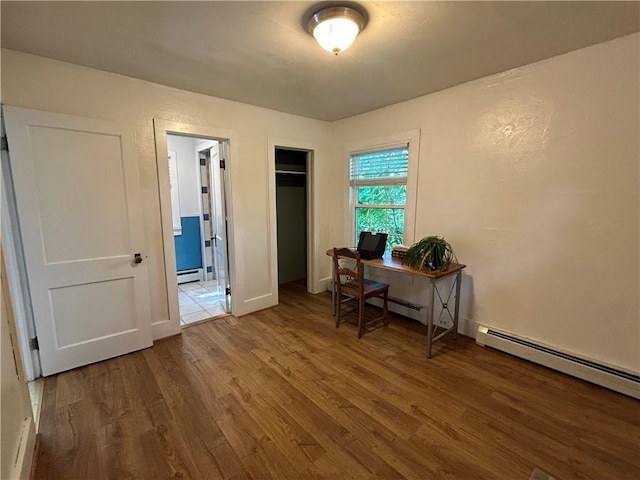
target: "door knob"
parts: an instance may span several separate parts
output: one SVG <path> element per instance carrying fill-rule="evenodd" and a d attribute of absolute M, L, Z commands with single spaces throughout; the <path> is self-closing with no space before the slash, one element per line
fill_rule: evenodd
<path fill-rule="evenodd" d="M 141 254 L 139 253 L 135 253 L 134 256 L 134 261 L 137 265 L 138 264 L 142 263 L 143 260 Z"/>

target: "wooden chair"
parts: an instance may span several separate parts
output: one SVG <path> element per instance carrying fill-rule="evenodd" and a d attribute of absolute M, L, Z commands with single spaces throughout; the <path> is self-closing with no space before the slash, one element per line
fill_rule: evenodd
<path fill-rule="evenodd" d="M 336 329 L 341 324 L 341 315 L 358 310 L 358 338 L 362 337 L 365 327 L 381 320 L 386 327 L 388 323 L 387 315 L 388 311 L 387 303 L 389 284 L 373 281 L 364 278 L 364 271 L 359 252 L 346 248 L 333 248 L 334 274 L 334 287 L 336 291 L 335 299 Z M 383 311 L 382 316 L 370 320 L 365 323 L 364 318 L 366 298 L 381 297 L 383 301 Z M 342 304 L 354 300 L 358 305 L 341 313 Z"/>

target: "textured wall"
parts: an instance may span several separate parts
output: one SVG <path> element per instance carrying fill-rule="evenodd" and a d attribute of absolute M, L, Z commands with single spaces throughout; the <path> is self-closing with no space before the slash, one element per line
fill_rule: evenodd
<path fill-rule="evenodd" d="M 2 73 L 3 101 L 9 105 L 116 121 L 135 132 L 144 206 L 152 316 L 154 323 L 166 320 L 168 316 L 153 124 L 154 118 L 199 125 L 205 125 L 233 131 L 238 139 L 238 157 L 230 160 L 232 206 L 235 244 L 231 253 L 235 255 L 234 312 L 241 314 L 276 304 L 277 282 L 272 281 L 271 273 L 276 267 L 276 245 L 272 245 L 271 232 L 272 220 L 269 207 L 269 183 L 274 181 L 269 175 L 267 146 L 270 138 L 277 138 L 315 145 L 315 189 L 326 197 L 315 213 L 317 244 L 330 245 L 334 242 L 335 229 L 330 226 L 333 219 L 332 212 L 340 207 L 340 186 L 334 182 L 329 158 L 332 151 L 328 123 L 184 91 L 101 71 L 3 49 L 2 54 Z M 315 282 L 329 276 L 330 269 L 322 250 L 313 260 L 316 265 Z"/>
<path fill-rule="evenodd" d="M 329 277 L 329 263 L 323 251 L 350 238 L 338 210 L 347 215 L 347 178 L 336 173 L 345 171 L 344 144 L 421 128 L 415 238 L 430 234 L 444 235 L 453 245 L 461 262 L 466 263 L 464 317 L 468 324 L 483 323 L 620 367 L 638 371 L 640 363 L 639 278 L 639 78 L 640 36 L 635 34 L 335 123 L 321 122 L 191 93 L 81 67 L 5 50 L 2 57 L 3 100 L 10 105 L 115 120 L 135 130 L 144 200 L 153 318 L 167 316 L 152 118 L 215 126 L 238 132 L 240 157 L 232 160 L 232 203 L 235 225 L 236 277 L 233 290 L 243 312 L 269 305 L 277 287 L 271 280 L 275 257 L 269 207 L 268 142 L 275 137 L 318 145 L 314 157 L 314 282 Z M 615 245 L 605 255 L 600 248 Z"/>
<path fill-rule="evenodd" d="M 479 322 L 629 370 L 640 371 L 639 196 L 640 121 L 639 88 L 640 35 L 634 34 L 399 104 L 332 124 L 338 145 L 417 128 L 421 130 L 415 239 L 431 234 L 444 235 L 453 246 L 461 263 L 468 264 L 464 284 L 464 318 L 468 328 Z"/>

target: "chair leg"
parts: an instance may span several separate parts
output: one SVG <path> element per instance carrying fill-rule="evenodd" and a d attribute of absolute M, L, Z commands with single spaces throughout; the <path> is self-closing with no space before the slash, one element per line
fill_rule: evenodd
<path fill-rule="evenodd" d="M 388 318 L 388 291 L 384 290 L 383 303 L 383 322 L 386 327 L 389 323 Z"/>
<path fill-rule="evenodd" d="M 358 328 L 358 338 L 361 338 L 363 333 L 364 314 L 365 306 L 365 301 L 364 296 L 362 296 L 357 300 L 359 301 Z"/>
<path fill-rule="evenodd" d="M 338 292 L 336 295 L 335 301 L 336 321 L 336 328 L 338 328 L 340 324 L 341 301 L 341 297 L 342 295 Z"/>

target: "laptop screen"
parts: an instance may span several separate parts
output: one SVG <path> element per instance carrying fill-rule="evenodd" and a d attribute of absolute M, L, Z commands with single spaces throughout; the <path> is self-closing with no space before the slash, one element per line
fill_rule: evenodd
<path fill-rule="evenodd" d="M 388 234 L 384 233 L 364 232 L 363 230 L 360 234 L 357 250 L 362 254 L 363 258 L 377 258 L 382 256 L 385 250 Z"/>

